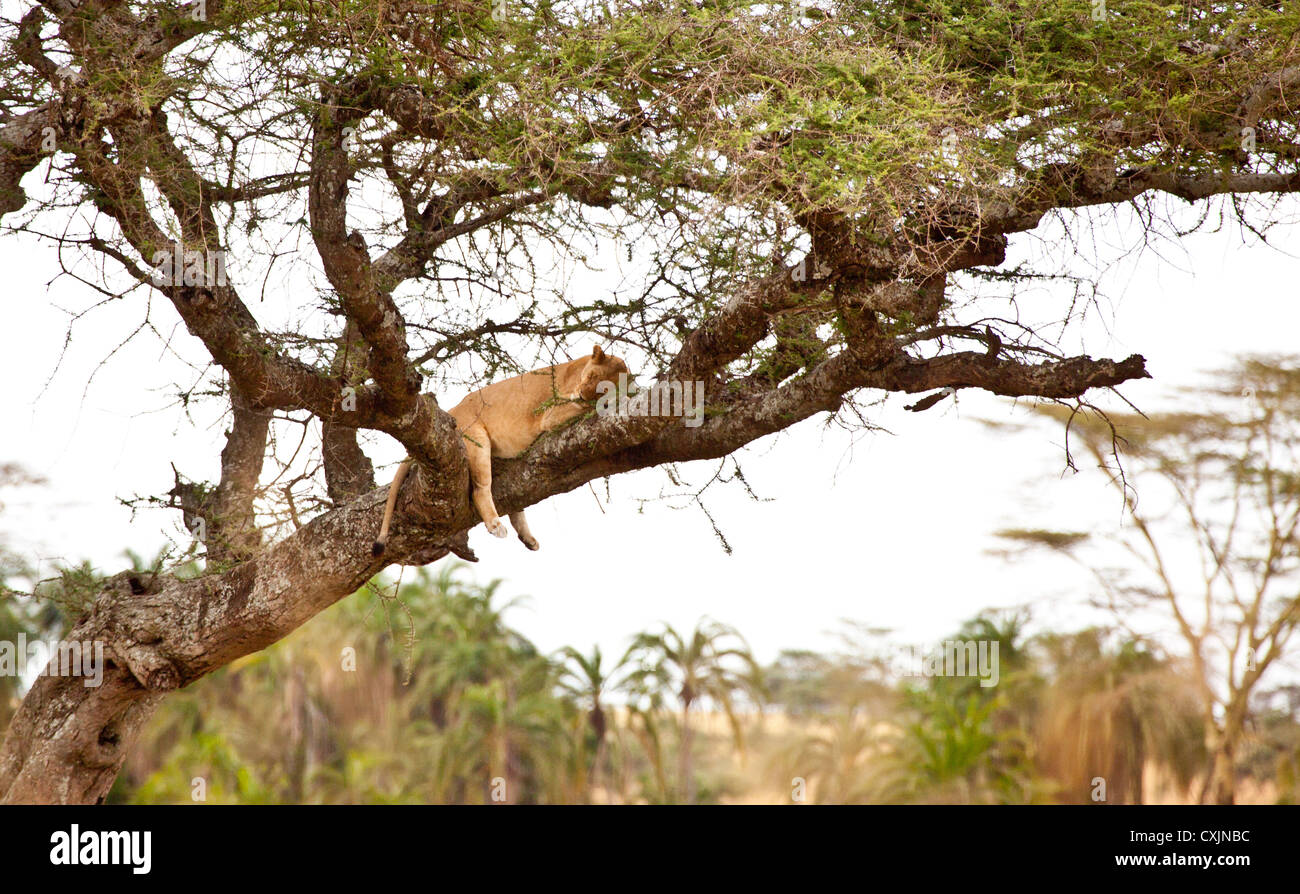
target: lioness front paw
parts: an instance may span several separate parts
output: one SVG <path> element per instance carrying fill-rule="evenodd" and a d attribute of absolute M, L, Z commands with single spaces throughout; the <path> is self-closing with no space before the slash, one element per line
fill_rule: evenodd
<path fill-rule="evenodd" d="M 539 549 L 540 544 L 534 537 L 530 536 L 519 535 L 520 541 L 530 550 L 535 551 Z"/>
<path fill-rule="evenodd" d="M 508 535 L 508 531 L 505 525 L 499 517 L 486 524 L 486 526 L 493 535 L 499 538 L 506 538 Z"/>

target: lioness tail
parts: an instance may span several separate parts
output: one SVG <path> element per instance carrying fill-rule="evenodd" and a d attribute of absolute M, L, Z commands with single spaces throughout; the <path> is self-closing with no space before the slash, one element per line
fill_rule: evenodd
<path fill-rule="evenodd" d="M 400 488 L 409 471 L 412 462 L 410 458 L 400 464 L 391 483 L 379 534 L 372 546 L 372 556 L 378 557 L 383 555 L 389 534 L 389 530 Z"/>

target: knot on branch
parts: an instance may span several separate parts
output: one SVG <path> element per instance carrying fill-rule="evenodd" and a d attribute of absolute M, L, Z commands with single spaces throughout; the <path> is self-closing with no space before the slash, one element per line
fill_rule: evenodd
<path fill-rule="evenodd" d="M 178 688 L 183 684 L 184 676 L 179 667 L 163 650 L 165 629 L 155 601 L 141 598 L 159 594 L 163 591 L 164 577 L 150 572 L 123 571 L 105 580 L 100 595 L 91 610 L 85 633 L 89 638 L 103 642 L 105 649 L 115 657 L 115 663 L 129 673 L 142 688 L 156 692 L 167 692 Z"/>
<path fill-rule="evenodd" d="M 116 721 L 109 721 L 97 731 L 90 731 L 89 740 L 81 750 L 80 757 L 83 764 L 90 767 L 103 768 L 117 767 L 121 760 L 125 737 Z"/>
<path fill-rule="evenodd" d="M 142 688 L 152 692 L 169 692 L 181 687 L 183 680 L 183 675 L 171 659 L 163 655 L 159 648 L 160 642 L 140 643 L 123 646 L 119 644 L 114 646 L 114 651 L 121 663 Z"/>
<path fill-rule="evenodd" d="M 363 235 L 357 230 L 353 230 L 346 238 L 347 244 L 355 251 L 359 253 L 368 265 L 369 257 L 368 245 Z"/>
<path fill-rule="evenodd" d="M 129 570 L 121 572 L 106 579 L 102 585 L 102 589 L 113 593 L 119 596 L 128 597 L 161 592 L 161 582 L 158 575 L 153 572 Z"/>

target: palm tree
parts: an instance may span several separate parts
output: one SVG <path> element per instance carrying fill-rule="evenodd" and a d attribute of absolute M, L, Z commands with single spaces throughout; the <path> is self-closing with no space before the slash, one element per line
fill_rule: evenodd
<path fill-rule="evenodd" d="M 485 684 L 468 687 L 462 698 L 462 722 L 458 730 L 466 743 L 475 743 L 479 761 L 471 776 L 483 780 L 487 801 L 493 799 L 495 779 L 503 780 L 505 803 L 537 802 L 562 798 L 565 786 L 561 777 L 563 769 L 564 705 L 553 696 L 554 670 L 545 659 L 537 658 L 515 678 L 498 677 Z"/>
<path fill-rule="evenodd" d="M 544 759 L 543 754 L 556 751 L 566 706 L 555 697 L 555 667 L 527 639 L 506 624 L 502 614 L 518 600 L 496 604 L 500 580 L 481 586 L 458 580 L 462 565 L 449 565 L 435 576 L 421 570 L 414 582 L 400 589 L 397 601 L 407 615 L 406 652 L 410 700 L 446 736 L 441 758 L 448 777 L 436 786 L 457 801 L 469 797 L 473 787 L 466 780 L 478 780 L 490 798 L 492 779 L 504 779 L 506 801 L 560 797 L 559 760 Z"/>
<path fill-rule="evenodd" d="M 625 679 L 624 688 L 637 698 L 660 693 L 675 693 L 680 708 L 679 763 L 679 784 L 686 804 L 695 803 L 696 787 L 694 775 L 692 709 L 703 700 L 709 700 L 724 710 L 738 747 L 743 745 L 741 726 L 735 712 L 736 695 L 761 696 L 763 691 L 760 669 L 743 638 L 731 627 L 703 618 L 687 639 L 666 623 L 660 632 L 639 634 L 623 659 L 635 668 Z"/>
<path fill-rule="evenodd" d="M 1027 738 L 1020 727 L 996 724 L 995 716 L 1006 707 L 1003 696 L 982 697 L 973 693 L 957 701 L 940 688 L 932 686 L 908 692 L 917 719 L 898 735 L 895 749 L 882 764 L 881 800 L 914 803 L 1027 803 L 1041 798 L 1027 755 Z"/>
<path fill-rule="evenodd" d="M 603 703 L 606 692 L 611 686 L 611 680 L 623 666 L 622 660 L 607 672 L 602 668 L 603 657 L 599 646 L 594 646 L 589 656 L 568 645 L 559 651 L 560 667 L 558 680 L 561 690 L 586 708 L 588 725 L 595 742 L 588 791 L 594 790 L 598 784 L 600 771 L 607 743 L 608 723 Z"/>

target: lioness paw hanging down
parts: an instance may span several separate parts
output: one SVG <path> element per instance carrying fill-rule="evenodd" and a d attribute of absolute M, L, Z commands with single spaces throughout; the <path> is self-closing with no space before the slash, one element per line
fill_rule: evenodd
<path fill-rule="evenodd" d="M 499 537 L 507 536 L 507 528 L 498 515 L 491 493 L 492 477 L 491 458 L 512 458 L 523 452 L 541 435 L 586 412 L 598 395 L 600 382 L 617 382 L 620 374 L 629 374 L 625 361 L 607 354 L 597 345 L 591 355 L 496 382 L 471 393 L 450 411 L 463 438 L 468 456 L 474 506 L 489 532 Z M 381 528 L 372 550 L 376 557 L 384 552 L 397 495 L 413 461 L 408 459 L 400 465 L 390 488 Z M 540 547 L 529 528 L 523 510 L 508 514 L 518 538 L 532 551 Z"/>

